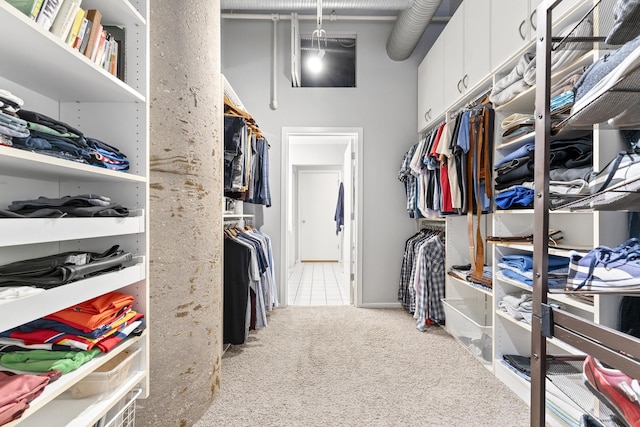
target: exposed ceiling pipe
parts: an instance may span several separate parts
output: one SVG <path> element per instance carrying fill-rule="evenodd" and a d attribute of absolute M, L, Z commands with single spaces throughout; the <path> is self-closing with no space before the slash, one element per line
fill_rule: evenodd
<path fill-rule="evenodd" d="M 306 9 L 315 10 L 317 6 L 316 0 L 270 0 L 266 2 L 263 0 L 220 0 L 220 6 L 221 10 L 281 10 L 298 11 Z M 323 8 L 327 9 L 348 10 L 355 10 L 359 9 L 368 10 L 403 10 L 411 7 L 415 0 L 323 0 Z"/>
<path fill-rule="evenodd" d="M 392 60 L 399 61 L 405 60 L 410 56 L 443 0 L 414 0 L 413 5 L 409 8 L 402 11 L 399 15 L 393 27 L 386 46 L 388 55 Z"/>
<path fill-rule="evenodd" d="M 277 24 L 279 20 L 275 14 L 272 16 L 273 24 L 273 45 L 272 68 L 272 78 L 271 99 L 270 108 L 275 111 L 278 107 L 277 94 Z"/>

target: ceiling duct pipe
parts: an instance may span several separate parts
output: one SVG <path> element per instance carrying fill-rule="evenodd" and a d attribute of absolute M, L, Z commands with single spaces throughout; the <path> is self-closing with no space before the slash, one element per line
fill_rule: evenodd
<path fill-rule="evenodd" d="M 443 0 L 414 0 L 412 6 L 402 11 L 395 22 L 388 40 L 386 47 L 388 56 L 393 60 L 400 61 L 406 60 L 412 53 Z"/>
<path fill-rule="evenodd" d="M 312 10 L 316 10 L 317 4 L 317 0 L 270 0 L 266 2 L 263 0 L 220 0 L 220 9 L 224 11 L 233 10 L 283 10 L 298 11 L 306 9 Z M 385 10 L 404 10 L 410 7 L 417 0 L 323 0 L 323 8 L 326 10 Z"/>

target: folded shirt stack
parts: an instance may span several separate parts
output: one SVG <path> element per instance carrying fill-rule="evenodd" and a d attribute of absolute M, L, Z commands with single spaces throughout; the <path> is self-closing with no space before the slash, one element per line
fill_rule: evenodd
<path fill-rule="evenodd" d="M 50 198 L 41 196 L 36 199 L 13 201 L 8 207 L 8 209 L 0 209 L 0 218 L 49 218 L 72 217 L 125 217 L 129 215 L 129 210 L 125 207 L 113 202 L 108 197 L 89 193 L 72 196 L 66 196 L 59 198 Z"/>
<path fill-rule="evenodd" d="M 497 266 L 501 269 L 497 272 L 499 277 L 504 277 L 516 280 L 529 286 L 533 286 L 533 255 L 525 254 L 523 255 L 506 255 L 501 258 L 501 262 Z M 549 254 L 548 259 L 548 287 L 563 287 L 566 283 L 569 264 L 569 259 Z"/>
<path fill-rule="evenodd" d="M 535 84 L 536 78 L 536 66 L 535 47 L 522 55 L 512 70 L 505 76 L 497 81 L 493 87 L 490 96 L 490 101 L 496 106 L 505 104 Z M 584 54 L 593 48 L 588 42 L 583 43 L 571 43 L 554 50 L 551 55 L 551 71 L 553 72 L 561 69 L 567 66 Z M 587 37 L 592 36 L 593 32 L 592 19 L 589 17 L 579 23 L 573 22 L 568 25 L 559 33 L 559 37 L 564 37 L 569 35 L 577 37 Z"/>
<path fill-rule="evenodd" d="M 532 294 L 525 292 L 520 293 L 522 294 L 516 295 L 506 294 L 498 304 L 499 308 L 517 320 L 521 320 L 531 325 L 532 311 Z"/>
<path fill-rule="evenodd" d="M 66 373 L 89 360 L 97 354 L 109 352 L 129 336 L 138 335 L 145 329 L 144 315 L 133 310 L 134 296 L 114 291 L 80 303 L 6 331 L 0 333 L 0 366 L 32 372 L 46 372 L 55 368 Z"/>

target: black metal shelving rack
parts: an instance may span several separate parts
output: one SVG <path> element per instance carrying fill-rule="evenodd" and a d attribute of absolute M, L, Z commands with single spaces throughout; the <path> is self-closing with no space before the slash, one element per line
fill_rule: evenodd
<path fill-rule="evenodd" d="M 640 378 L 640 340 L 605 326 L 584 319 L 562 310 L 551 307 L 547 302 L 548 241 L 539 237 L 549 235 L 549 166 L 547 161 L 550 148 L 551 122 L 550 108 L 551 66 L 551 53 L 555 44 L 571 42 L 601 42 L 605 39 L 596 35 L 590 39 L 583 38 L 577 39 L 554 37 L 552 33 L 552 10 L 560 4 L 563 0 L 543 0 L 537 9 L 537 28 L 536 51 L 537 64 L 535 114 L 536 119 L 535 134 L 535 181 L 534 226 L 536 231 L 534 239 L 534 260 L 533 309 L 531 344 L 531 399 L 530 426 L 545 426 L 546 409 L 545 405 L 547 373 L 547 369 L 552 358 L 547 352 L 547 339 L 552 337 L 565 342 L 633 378 Z"/>

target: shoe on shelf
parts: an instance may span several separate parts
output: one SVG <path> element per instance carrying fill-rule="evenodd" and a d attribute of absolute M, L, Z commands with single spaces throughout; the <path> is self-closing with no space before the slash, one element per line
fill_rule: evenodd
<path fill-rule="evenodd" d="M 567 282 L 568 290 L 580 291 L 615 292 L 623 292 L 640 290 L 640 240 L 633 238 L 614 248 L 600 246 L 590 251 L 586 255 L 582 255 L 572 250 L 569 255 L 570 261 Z"/>
<path fill-rule="evenodd" d="M 575 100 L 569 120 L 569 124 L 575 126 L 587 126 L 604 122 L 620 114 L 637 102 L 637 90 L 640 86 L 640 35 L 613 52 L 606 54 L 588 68 L 575 85 Z"/>
<path fill-rule="evenodd" d="M 633 389 L 632 384 L 634 380 L 625 374 L 618 370 L 605 367 L 597 360 L 588 354 L 583 363 L 583 379 L 587 387 L 604 403 L 622 419 L 626 423 L 628 427 L 635 427 L 640 426 L 640 395 Z"/>

